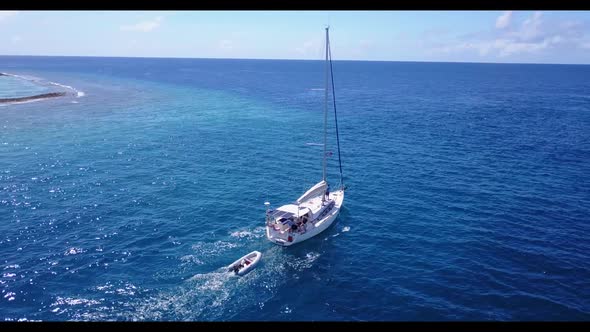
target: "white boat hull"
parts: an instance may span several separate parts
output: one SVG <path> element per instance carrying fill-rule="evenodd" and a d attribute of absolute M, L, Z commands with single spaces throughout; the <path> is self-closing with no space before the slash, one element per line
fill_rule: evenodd
<path fill-rule="evenodd" d="M 272 227 L 266 226 L 266 237 L 272 242 L 282 246 L 291 246 L 297 243 L 299 243 L 311 238 L 321 233 L 325 230 L 330 227 L 339 214 L 344 198 L 344 190 L 339 190 L 330 193 L 329 198 L 335 202 L 334 207 L 328 212 L 329 213 L 318 220 L 315 220 L 309 223 L 313 225 L 307 226 L 304 232 L 281 232 L 276 230 Z"/>
<path fill-rule="evenodd" d="M 262 254 L 258 251 L 254 251 L 242 257 L 235 261 L 227 267 L 228 272 L 233 272 L 238 275 L 242 276 L 246 274 L 252 270 L 259 262 Z M 248 264 L 241 265 L 243 260 L 247 260 Z M 237 272 L 233 269 L 237 266 L 239 266 Z"/>

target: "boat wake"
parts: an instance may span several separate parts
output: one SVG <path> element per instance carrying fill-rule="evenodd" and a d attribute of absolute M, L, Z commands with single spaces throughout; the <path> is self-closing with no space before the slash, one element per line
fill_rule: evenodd
<path fill-rule="evenodd" d="M 181 285 L 168 291 L 159 292 L 132 305 L 133 311 L 130 315 L 132 320 L 175 320 L 186 321 L 203 320 L 208 321 L 217 320 L 223 317 L 230 317 L 240 312 L 241 308 L 254 305 L 258 302 L 264 302 L 271 297 L 277 287 L 261 287 L 260 282 L 264 283 L 263 276 L 255 270 L 243 277 L 239 277 L 233 273 L 227 272 L 224 265 L 211 272 L 195 274 Z"/>
<path fill-rule="evenodd" d="M 170 284 L 164 287 L 146 288 L 132 285 L 127 282 L 111 282 L 92 288 L 96 293 L 90 297 L 82 297 L 78 294 L 62 294 L 49 309 L 62 319 L 87 320 L 125 320 L 138 321 L 149 320 L 202 321 L 231 320 L 235 317 L 241 317 L 245 308 L 263 307 L 276 296 L 280 289 L 295 279 L 305 278 L 317 263 L 321 256 L 320 252 L 306 250 L 298 253 L 289 252 L 280 247 L 269 245 L 265 248 L 260 248 L 261 239 L 264 235 L 264 227 L 255 227 L 230 230 L 226 239 L 209 242 L 197 242 L 192 245 L 192 250 L 181 257 L 177 268 L 162 272 Z M 225 269 L 230 263 L 251 249 L 262 249 L 262 259 L 257 267 L 244 276 L 239 276 Z M 82 252 L 82 248 L 72 247 L 66 251 L 67 255 L 73 255 Z M 125 309 L 116 311 L 112 309 L 115 303 L 124 303 Z"/>
<path fill-rule="evenodd" d="M 262 226 L 258 226 L 260 227 L 256 227 L 253 231 L 246 230 L 242 230 L 236 231 L 230 233 L 230 236 L 234 237 L 243 238 L 260 238 L 265 236 L 264 231 L 265 233 L 265 228 Z"/>
<path fill-rule="evenodd" d="M 321 255 L 320 253 L 314 252 L 309 252 L 303 258 L 294 260 L 289 263 L 290 264 L 288 265 L 296 271 L 300 271 L 299 272 L 306 269 L 310 269 L 313 265 L 313 264 Z"/>
<path fill-rule="evenodd" d="M 305 276 L 318 277 L 309 274 L 321 256 L 320 252 L 308 251 L 297 254 L 286 252 L 279 247 L 273 245 L 262 253 L 263 259 L 258 267 L 242 277 L 226 271 L 225 263 L 230 264 L 232 259 L 239 255 L 241 250 L 229 254 L 227 242 L 216 242 L 208 245 L 195 245 L 199 248 L 215 250 L 217 255 L 209 255 L 209 261 L 223 261 L 223 264 L 216 264 L 213 270 L 206 272 L 207 267 L 202 263 L 204 259 L 193 261 L 196 255 L 183 256 L 182 262 L 204 272 L 194 274 L 180 283 L 162 288 L 144 288 L 123 281 L 117 282 L 108 282 L 92 288 L 96 293 L 89 297 L 82 297 L 78 294 L 61 294 L 47 309 L 64 320 L 116 320 L 139 321 L 149 320 L 158 321 L 202 321 L 231 320 L 235 317 L 240 317 L 245 308 L 263 307 L 276 296 L 277 292 L 295 279 L 307 278 Z M 125 310 L 113 310 L 113 305 L 124 303 Z M 204 262 L 210 266 L 213 262 Z"/>

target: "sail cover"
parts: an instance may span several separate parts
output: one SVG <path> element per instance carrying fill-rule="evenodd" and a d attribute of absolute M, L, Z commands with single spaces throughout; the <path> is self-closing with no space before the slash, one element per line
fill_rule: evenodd
<path fill-rule="evenodd" d="M 300 204 L 316 196 L 324 194 L 327 186 L 327 182 L 322 180 L 322 181 L 318 183 L 312 187 L 299 198 L 297 199 L 296 204 Z"/>

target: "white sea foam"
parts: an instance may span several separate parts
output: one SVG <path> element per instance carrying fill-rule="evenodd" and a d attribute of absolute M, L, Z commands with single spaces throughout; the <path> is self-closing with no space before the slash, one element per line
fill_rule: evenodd
<path fill-rule="evenodd" d="M 51 304 L 50 303 L 50 307 L 57 306 L 69 305 L 71 306 L 83 304 L 86 306 L 95 305 L 101 303 L 99 301 L 86 299 L 82 298 L 75 298 L 69 297 L 65 298 L 61 297 L 58 296 L 55 302 Z"/>
<path fill-rule="evenodd" d="M 195 275 L 189 279 L 189 283 L 182 287 L 169 292 L 161 292 L 147 299 L 143 299 L 138 303 L 134 305 L 135 312 L 131 313 L 131 320 L 158 320 L 170 315 L 177 317 L 182 317 L 183 320 L 191 320 L 202 319 L 206 311 L 209 318 L 214 318 L 219 316 L 223 313 L 230 298 L 235 292 L 236 282 L 242 281 L 232 274 L 219 270 L 218 271 Z"/>
<path fill-rule="evenodd" d="M 74 255 L 85 252 L 86 251 L 81 248 L 80 248 L 73 247 L 69 249 L 63 254 L 66 256 L 70 255 Z"/>
<path fill-rule="evenodd" d="M 76 89 L 71 86 L 62 84 L 55 82 L 48 81 L 50 82 L 48 83 L 56 86 L 59 86 L 64 88 L 77 91 Z"/>
<path fill-rule="evenodd" d="M 192 263 L 198 265 L 202 265 L 205 263 L 195 255 L 186 255 L 180 258 L 180 260 L 184 263 Z"/>
<path fill-rule="evenodd" d="M 85 96 L 85 93 L 69 85 L 62 84 L 55 82 L 51 82 L 50 80 L 49 84 L 62 87 L 73 91 L 75 92 L 77 97 L 79 98 Z"/>
<path fill-rule="evenodd" d="M 236 231 L 229 234 L 233 237 L 238 237 L 240 238 L 245 237 L 252 236 L 252 232 L 248 231 Z"/>
<path fill-rule="evenodd" d="M 128 302 L 130 311 L 120 312 L 113 312 L 118 318 L 128 320 L 219 320 L 229 312 L 236 312 L 245 306 L 256 305 L 263 308 L 265 302 L 272 298 L 279 287 L 285 283 L 284 275 L 294 269 L 298 271 L 305 268 L 319 257 L 319 253 L 311 252 L 304 256 L 290 260 L 284 260 L 291 255 L 286 255 L 279 247 L 273 247 L 263 253 L 264 263 L 251 273 L 243 277 L 239 277 L 226 271 L 224 266 L 220 266 L 212 271 L 195 274 L 177 287 L 168 290 L 156 291 L 149 296 L 132 299 Z M 225 250 L 229 249 L 226 242 L 220 241 L 211 243 L 200 243 L 194 246 L 200 249 L 215 250 L 215 256 L 220 255 L 219 249 Z M 87 307 L 91 312 L 92 318 L 101 313 L 98 306 Z M 264 231 L 264 227 L 257 227 L 250 232 L 255 234 Z M 185 257 L 184 261 L 190 260 L 195 257 Z"/>
<path fill-rule="evenodd" d="M 308 252 L 304 258 L 303 258 L 287 261 L 287 264 L 292 268 L 298 271 L 300 271 L 311 268 L 312 267 L 314 262 L 321 256 L 320 253 L 314 252 Z"/>
<path fill-rule="evenodd" d="M 4 73 L 0 73 L 7 76 L 9 76 L 26 80 L 33 81 L 39 80 L 41 79 L 33 76 L 18 75 L 16 74 Z"/>
<path fill-rule="evenodd" d="M 264 236 L 265 227 L 256 227 L 253 231 L 247 230 L 242 230 L 234 231 L 230 233 L 230 236 L 240 238 L 259 238 Z"/>
<path fill-rule="evenodd" d="M 11 264 L 13 265 L 8 265 L 3 269 L 14 269 L 12 268 L 17 269 L 21 267 L 17 264 Z"/>

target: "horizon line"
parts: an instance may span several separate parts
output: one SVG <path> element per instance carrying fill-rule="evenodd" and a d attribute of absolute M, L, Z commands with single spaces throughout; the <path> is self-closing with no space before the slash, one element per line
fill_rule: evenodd
<path fill-rule="evenodd" d="M 248 60 L 281 61 L 325 61 L 322 59 L 307 59 L 273 58 L 233 58 L 211 57 L 185 57 L 181 56 L 177 57 L 155 56 L 116 56 L 94 55 L 28 55 L 0 54 L 0 57 L 69 57 L 92 58 L 105 58 L 156 59 L 173 59 L 218 60 Z M 379 60 L 357 59 L 341 59 L 332 61 L 337 62 L 345 61 L 354 62 L 381 62 L 428 63 L 458 63 L 481 64 L 499 64 L 522 65 L 575 65 L 579 66 L 590 65 L 590 63 L 550 63 L 528 62 L 490 62 L 468 61 L 439 61 L 417 60 Z"/>

